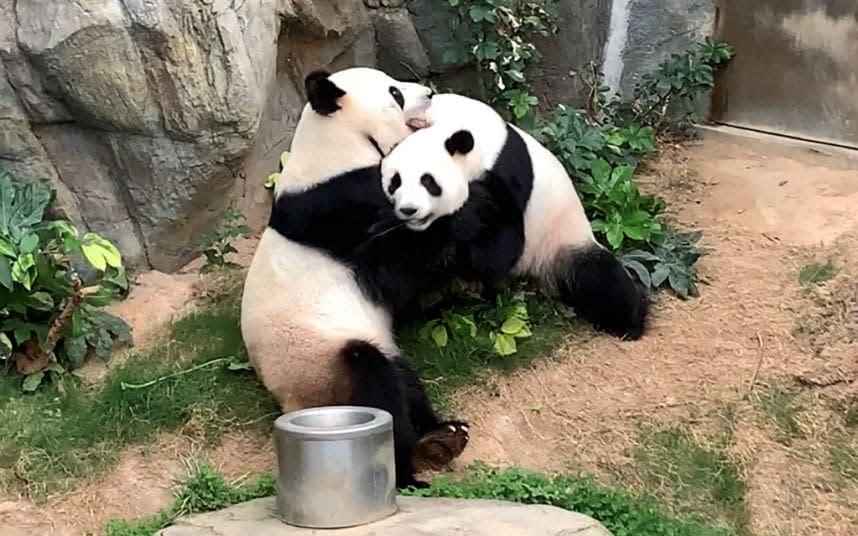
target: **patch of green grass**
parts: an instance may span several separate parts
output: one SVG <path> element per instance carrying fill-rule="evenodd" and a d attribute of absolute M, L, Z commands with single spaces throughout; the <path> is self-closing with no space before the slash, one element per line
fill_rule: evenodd
<path fill-rule="evenodd" d="M 431 311 L 411 322 L 398 332 L 398 339 L 404 356 L 420 373 L 430 398 L 442 408 L 449 409 L 449 395 L 456 389 L 465 385 L 482 383 L 485 378 L 484 373 L 488 370 L 510 371 L 531 363 L 537 358 L 549 355 L 571 334 L 575 333 L 577 325 L 566 310 L 540 292 L 527 295 L 527 308 L 532 327 L 532 337 L 518 340 L 516 353 L 503 357 L 494 351 L 486 337 L 478 339 L 451 337 L 445 347 L 441 348 L 421 338 L 419 334 L 423 325 L 433 317 Z"/>
<path fill-rule="evenodd" d="M 835 277 L 839 270 L 830 259 L 823 263 L 815 261 L 808 264 L 801 269 L 799 273 L 798 278 L 800 285 L 804 287 L 810 287 L 819 285 Z"/>
<path fill-rule="evenodd" d="M 600 485 L 591 476 L 565 475 L 550 477 L 517 468 L 501 470 L 478 462 L 470 467 L 462 478 L 456 479 L 449 475 L 438 477 L 428 489 L 404 491 L 404 495 L 427 497 L 438 497 L 503 500 L 526 504 L 546 504 L 588 515 L 598 520 L 616 536 L 725 536 L 733 534 L 729 529 L 708 526 L 692 521 L 678 519 L 667 514 L 654 498 L 642 497 Z M 219 509 L 234 504 L 275 494 L 274 478 L 264 477 L 250 486 L 239 486 L 228 482 L 208 465 L 199 465 L 181 487 L 172 507 L 147 518 L 134 522 L 111 520 L 106 527 L 107 536 L 150 536 L 170 524 L 179 516 Z"/>
<path fill-rule="evenodd" d="M 803 434 L 799 419 L 802 408 L 798 399 L 801 390 L 791 386 L 778 384 L 773 384 L 765 387 L 753 395 L 757 406 L 778 428 L 779 432 L 775 439 L 785 445 L 790 445 L 794 439 L 801 438 Z"/>
<path fill-rule="evenodd" d="M 266 416 L 276 416 L 277 406 L 250 370 L 229 370 L 223 358 L 244 359 L 244 351 L 236 316 L 233 311 L 216 308 L 202 309 L 173 324 L 168 343 L 129 357 L 127 361 L 109 373 L 103 385 L 91 388 L 69 376 L 62 385 L 49 385 L 31 395 L 21 395 L 17 378 L 0 375 L 0 423 L 0 483 L 7 489 L 15 489 L 33 498 L 72 488 L 99 475 L 116 461 L 124 447 L 154 440 L 158 433 L 184 428 L 214 443 L 224 431 L 243 427 L 269 425 Z M 184 374 L 175 374 L 214 360 L 218 361 Z M 128 388 L 122 384 L 140 385 L 153 381 L 151 386 Z"/>
<path fill-rule="evenodd" d="M 706 526 L 698 522 L 670 516 L 654 498 L 633 495 L 625 491 L 609 488 L 598 484 L 592 476 L 562 475 L 551 477 L 517 468 L 501 470 L 478 463 L 470 467 L 462 479 L 456 479 L 449 475 L 443 475 L 435 480 L 429 489 L 412 491 L 408 494 L 417 496 L 504 500 L 527 504 L 546 504 L 589 515 L 599 521 L 615 536 L 658 536 L 662 535 L 709 536 L 735 534 L 729 528 Z"/>
<path fill-rule="evenodd" d="M 179 516 L 211 511 L 254 499 L 273 495 L 275 491 L 275 482 L 273 477 L 266 475 L 249 485 L 243 485 L 227 482 L 221 474 L 206 463 L 194 465 L 188 478 L 182 483 L 172 506 L 153 515 L 138 521 L 132 522 L 116 519 L 111 520 L 105 527 L 106 536 L 150 536 L 169 525 Z"/>
<path fill-rule="evenodd" d="M 850 440 L 846 438 L 842 438 L 834 442 L 829 446 L 830 462 L 832 469 L 844 478 L 858 482 L 858 436 Z"/>
<path fill-rule="evenodd" d="M 739 466 L 724 449 L 725 445 L 710 447 L 699 445 L 687 432 L 675 427 L 645 430 L 634 454 L 634 470 L 641 480 L 646 490 L 664 499 L 672 501 L 674 511 L 692 519 L 720 523 L 729 526 L 733 534 L 749 534 L 750 511 L 745 499 L 746 486 Z M 724 433 L 722 439 L 731 435 Z"/>
<path fill-rule="evenodd" d="M 93 388 L 68 375 L 62 384 L 45 385 L 34 394 L 22 394 L 18 376 L 0 375 L 0 486 L 37 499 L 49 494 L 68 490 L 99 477 L 117 461 L 124 447 L 152 442 L 157 434 L 181 429 L 186 434 L 193 434 L 213 444 L 226 432 L 248 426 L 266 427 L 279 411 L 273 399 L 261 385 L 252 370 L 231 370 L 229 365 L 247 360 L 239 328 L 237 303 L 231 291 L 229 296 L 213 297 L 204 307 L 174 323 L 165 344 L 131 355 L 122 365 L 110 370 L 103 384 Z M 529 300 L 529 310 L 533 324 L 533 337 L 520 341 L 518 353 L 502 358 L 490 349 L 465 340 L 453 340 L 443 350 L 419 338 L 417 327 L 404 329 L 400 338 L 404 353 L 426 380 L 427 392 L 444 408 L 453 389 L 477 380 L 486 368 L 511 369 L 553 349 L 571 329 L 568 319 L 559 314 L 549 299 L 537 295 Z"/>

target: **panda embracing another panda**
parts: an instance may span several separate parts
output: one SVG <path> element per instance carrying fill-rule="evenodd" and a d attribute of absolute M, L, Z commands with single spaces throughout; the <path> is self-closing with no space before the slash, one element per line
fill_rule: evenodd
<path fill-rule="evenodd" d="M 330 74 L 315 71 L 304 80 L 308 100 L 297 125 L 286 165 L 276 186 L 270 221 L 260 238 L 244 283 L 241 307 L 241 329 L 248 356 L 263 384 L 275 397 L 284 413 L 315 406 L 353 404 L 380 408 L 392 413 L 397 487 L 426 485 L 415 480 L 415 464 L 446 463 L 459 455 L 469 439 L 467 426 L 459 421 L 440 422 L 426 396 L 419 378 L 403 361 L 393 336 L 391 309 L 379 299 L 381 293 L 368 291 L 371 278 L 358 277 L 362 269 L 353 256 L 379 221 L 389 219 L 391 205 L 381 188 L 380 159 L 415 129 L 424 126 L 432 92 L 422 85 L 400 82 L 375 69 L 353 68 Z M 375 240 L 372 250 L 382 250 L 384 244 Z"/>
<path fill-rule="evenodd" d="M 304 80 L 308 101 L 296 127 L 289 158 L 276 185 L 271 215 L 249 268 L 242 295 L 241 328 L 249 358 L 265 387 L 274 395 L 284 413 L 313 406 L 349 404 L 382 408 L 393 415 L 397 487 L 426 486 L 414 477 L 419 467 L 444 465 L 460 454 L 468 442 L 468 426 L 462 421 L 441 421 L 432 409 L 419 378 L 402 359 L 393 334 L 394 315 L 413 307 L 419 294 L 454 276 L 473 277 L 493 286 L 509 275 L 534 275 L 598 327 L 634 339 L 642 334 L 647 302 L 621 265 L 595 241 L 574 188 L 559 162 L 532 138 L 508 125 L 485 104 L 453 95 L 435 95 L 425 86 L 398 81 L 375 69 L 351 68 L 332 74 L 313 72 Z"/>
<path fill-rule="evenodd" d="M 545 290 L 575 309 L 576 313 L 599 329 L 623 338 L 638 339 L 643 335 L 648 307 L 646 294 L 611 252 L 597 242 L 571 179 L 558 159 L 530 135 L 509 124 L 487 104 L 461 95 L 441 94 L 434 96 L 428 114 L 429 127 L 415 132 L 394 148 L 382 163 L 383 188 L 395 207 L 395 214 L 411 229 L 428 231 L 441 218 L 468 209 L 469 195 L 459 193 L 463 188 L 483 192 L 487 190 L 497 208 L 475 238 L 467 237 L 458 266 L 459 276 L 478 280 L 491 289 L 508 276 L 536 278 Z"/>

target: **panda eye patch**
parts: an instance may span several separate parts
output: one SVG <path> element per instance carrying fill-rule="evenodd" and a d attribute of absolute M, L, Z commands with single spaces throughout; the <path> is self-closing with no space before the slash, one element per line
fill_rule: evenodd
<path fill-rule="evenodd" d="M 389 86 L 389 92 L 392 96 L 400 108 L 404 109 L 404 98 L 400 90 L 394 86 Z"/>
<path fill-rule="evenodd" d="M 421 185 L 428 191 L 431 196 L 437 197 L 442 194 L 442 189 L 437 183 L 432 175 L 428 174 L 424 174 L 421 178 Z"/>
<path fill-rule="evenodd" d="M 396 190 L 401 186 L 401 177 L 397 172 L 391 179 L 387 190 L 389 195 L 393 195 Z"/>

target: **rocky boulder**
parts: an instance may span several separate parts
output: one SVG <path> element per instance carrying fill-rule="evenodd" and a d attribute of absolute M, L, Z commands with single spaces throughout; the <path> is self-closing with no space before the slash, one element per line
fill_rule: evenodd
<path fill-rule="evenodd" d="M 398 497 L 399 512 L 376 523 L 344 529 L 326 529 L 324 534 L 348 536 L 590 536 L 612 536 L 603 526 L 590 517 L 551 506 L 521 504 L 499 501 Z M 241 504 L 220 511 L 178 519 L 174 525 L 161 531 L 158 536 L 218 536 L 251 534 L 255 536 L 296 536 L 317 534 L 321 531 L 299 528 L 284 524 L 277 518 L 274 498 L 264 498 Z"/>
<path fill-rule="evenodd" d="M 317 67 L 375 64 L 374 36 L 370 19 L 361 0 L 260 0 L 253 2 L 230 2 L 226 0 L 35 0 L 4 4 L 0 13 L 0 163 L 22 177 L 47 177 L 58 190 L 57 212 L 116 241 L 130 263 L 170 271 L 185 263 L 201 235 L 215 227 L 229 199 L 244 188 L 243 179 L 251 173 L 261 183 L 287 144 L 304 102 L 299 90 L 305 72 Z M 258 173 L 253 165 L 265 158 L 266 173 Z"/>

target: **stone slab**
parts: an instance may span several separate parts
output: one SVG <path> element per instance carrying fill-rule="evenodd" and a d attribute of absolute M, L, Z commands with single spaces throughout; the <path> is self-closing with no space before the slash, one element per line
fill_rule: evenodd
<path fill-rule="evenodd" d="M 280 521 L 276 515 L 275 498 L 271 497 L 251 501 L 218 511 L 178 519 L 174 525 L 161 531 L 158 536 L 296 536 L 318 534 L 337 536 L 571 536 L 612 536 L 602 525 L 590 517 L 551 506 L 518 504 L 502 501 L 397 497 L 399 511 L 392 516 L 375 523 L 345 529 L 315 530 L 293 527 Z"/>

